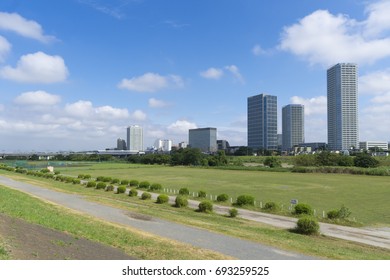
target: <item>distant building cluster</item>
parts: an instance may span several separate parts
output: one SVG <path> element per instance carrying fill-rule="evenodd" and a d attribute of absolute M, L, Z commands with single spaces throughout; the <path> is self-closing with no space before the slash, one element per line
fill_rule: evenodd
<path fill-rule="evenodd" d="M 387 151 L 389 144 L 384 141 L 373 141 L 359 142 L 358 109 L 358 66 L 353 63 L 339 63 L 327 69 L 327 122 L 328 142 L 305 143 L 305 109 L 303 104 L 289 104 L 282 107 L 282 134 L 278 134 L 278 115 L 277 96 L 262 93 L 247 98 L 247 147 L 255 151 L 259 150 L 278 151 L 288 154 L 310 153 L 317 150 L 326 150 L 345 152 L 354 149 Z M 181 142 L 175 146 L 170 139 L 157 139 L 153 147 L 146 149 L 149 151 L 167 153 L 171 151 L 173 147 L 182 148 L 190 147 L 199 149 L 205 153 L 214 153 L 220 150 L 233 152 L 240 147 L 230 147 L 228 140 L 217 140 L 217 128 L 208 127 L 204 128 L 189 129 L 188 136 L 188 142 Z M 127 141 L 121 138 L 117 139 L 117 150 L 126 150 L 132 152 L 144 152 L 143 135 L 143 128 L 137 125 L 132 125 L 127 128 Z"/>

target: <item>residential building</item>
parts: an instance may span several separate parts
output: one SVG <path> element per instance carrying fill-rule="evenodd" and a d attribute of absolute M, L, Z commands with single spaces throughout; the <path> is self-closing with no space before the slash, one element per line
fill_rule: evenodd
<path fill-rule="evenodd" d="M 120 150 L 127 150 L 126 141 L 124 139 L 118 138 L 117 141 L 117 148 L 115 149 Z"/>
<path fill-rule="evenodd" d="M 291 151 L 295 145 L 299 144 L 304 143 L 304 105 L 296 104 L 290 104 L 282 108 L 282 151 Z"/>
<path fill-rule="evenodd" d="M 335 65 L 327 70 L 327 98 L 328 120 L 328 148 L 335 151 L 348 150 L 352 148 L 357 148 L 359 143 L 358 116 L 358 68 L 356 64 L 350 63 L 340 63 Z"/>
<path fill-rule="evenodd" d="M 371 150 L 369 149 L 378 150 L 382 150 L 387 151 L 388 149 L 388 142 L 386 141 L 365 141 L 359 143 L 359 149 L 364 150 Z"/>
<path fill-rule="evenodd" d="M 127 150 L 134 151 L 142 151 L 144 150 L 143 145 L 143 128 L 137 125 L 133 125 L 128 127 L 127 128 Z"/>
<path fill-rule="evenodd" d="M 278 143 L 277 142 L 277 97 L 275 96 L 264 94 L 248 97 L 247 104 L 247 118 L 248 147 L 255 149 L 277 150 Z"/>
<path fill-rule="evenodd" d="M 217 151 L 217 130 L 216 128 L 207 128 L 189 129 L 189 146 L 192 148 L 199 148 L 202 152 L 209 153 L 213 153 Z"/>
<path fill-rule="evenodd" d="M 158 151 L 165 152 L 170 152 L 172 149 L 172 140 L 164 139 L 157 139 L 155 143 L 155 147 Z"/>

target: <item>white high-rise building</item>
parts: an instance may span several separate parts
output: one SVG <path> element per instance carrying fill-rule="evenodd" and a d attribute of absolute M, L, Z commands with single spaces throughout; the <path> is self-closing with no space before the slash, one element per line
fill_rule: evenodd
<path fill-rule="evenodd" d="M 137 125 L 133 125 L 128 127 L 127 128 L 127 150 L 136 151 L 142 151 L 144 150 L 143 145 L 143 128 Z"/>
<path fill-rule="evenodd" d="M 164 139 L 165 140 L 159 139 L 155 141 L 155 148 L 159 151 L 166 152 L 170 152 L 172 149 L 172 140 Z"/>
<path fill-rule="evenodd" d="M 298 145 L 304 143 L 304 105 L 296 104 L 290 104 L 282 108 L 282 151 L 291 151 L 295 145 Z"/>
<path fill-rule="evenodd" d="M 352 148 L 358 148 L 359 144 L 358 115 L 358 68 L 356 64 L 350 63 L 340 63 L 327 70 L 327 97 L 328 119 L 328 148 L 331 150 L 348 150 Z"/>

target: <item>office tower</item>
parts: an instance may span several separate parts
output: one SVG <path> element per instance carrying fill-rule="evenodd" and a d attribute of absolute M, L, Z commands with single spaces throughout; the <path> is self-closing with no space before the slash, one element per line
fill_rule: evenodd
<path fill-rule="evenodd" d="M 358 134 L 358 72 L 357 65 L 352 63 L 340 63 L 327 70 L 327 97 L 328 119 L 328 146 L 330 150 L 350 150 L 352 147 L 357 148 L 359 143 Z"/>
<path fill-rule="evenodd" d="M 193 148 L 199 148 L 202 152 L 209 153 L 213 153 L 217 151 L 217 129 L 215 128 L 200 128 L 196 129 L 190 129 L 189 132 L 189 145 Z"/>
<path fill-rule="evenodd" d="M 157 139 L 155 142 L 155 149 L 162 152 L 170 152 L 172 149 L 172 140 L 166 139 Z"/>
<path fill-rule="evenodd" d="M 143 128 L 137 125 L 132 125 L 127 128 L 127 150 L 136 151 L 143 151 Z"/>
<path fill-rule="evenodd" d="M 295 145 L 300 145 L 298 144 L 304 143 L 304 106 L 299 104 L 290 104 L 282 108 L 282 151 L 291 151 Z"/>
<path fill-rule="evenodd" d="M 277 97 L 275 96 L 264 94 L 260 94 L 252 97 L 248 97 L 247 104 L 248 132 L 248 147 L 255 149 L 277 150 Z"/>
<path fill-rule="evenodd" d="M 124 139 L 118 138 L 117 141 L 117 150 L 127 150 L 126 141 Z"/>

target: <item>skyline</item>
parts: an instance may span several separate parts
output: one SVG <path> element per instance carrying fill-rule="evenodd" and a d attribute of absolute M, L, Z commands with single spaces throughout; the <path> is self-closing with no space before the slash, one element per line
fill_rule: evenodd
<path fill-rule="evenodd" d="M 278 97 L 278 133 L 281 133 L 281 111 L 283 106 L 290 104 L 301 104 L 305 106 L 305 142 L 327 142 L 326 69 L 338 63 L 356 63 L 359 67 L 359 119 L 360 141 L 374 140 L 389 141 L 390 81 L 390 0 L 370 2 L 351 0 L 341 1 L 304 1 L 298 6 L 286 0 L 263 3 L 251 0 L 235 1 L 184 1 L 174 0 L 165 2 L 142 0 L 92 0 L 26 1 L 4 0 L 0 4 L 0 150 L 13 151 L 42 151 L 102 149 L 115 146 L 117 138 L 125 138 L 126 127 L 137 124 L 143 127 L 145 147 L 152 146 L 156 139 L 171 139 L 176 143 L 188 140 L 188 130 L 192 128 L 218 127 L 218 139 L 227 139 L 232 146 L 247 145 L 246 101 L 248 97 L 264 93 Z"/>

